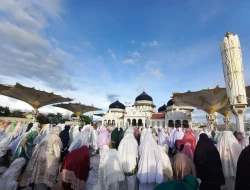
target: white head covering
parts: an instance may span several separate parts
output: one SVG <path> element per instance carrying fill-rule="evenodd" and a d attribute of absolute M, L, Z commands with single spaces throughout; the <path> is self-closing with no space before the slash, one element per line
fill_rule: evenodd
<path fill-rule="evenodd" d="M 246 131 L 245 134 L 245 136 L 241 143 L 241 145 L 242 149 L 246 148 L 249 144 L 250 131 Z"/>
<path fill-rule="evenodd" d="M 2 176 L 3 181 L 4 179 L 5 186 L 3 188 L 6 190 L 8 190 L 17 189 L 18 185 L 17 179 L 20 174 L 21 170 L 25 163 L 25 159 L 23 158 L 18 158 L 14 160 L 15 161 L 11 163 L 10 167 L 6 170 Z"/>
<path fill-rule="evenodd" d="M 163 170 L 164 176 L 167 176 L 168 180 L 171 180 L 173 177 L 173 172 L 171 163 L 169 158 L 167 154 L 168 150 L 168 147 L 158 145 L 158 147 L 160 151 L 163 165 Z"/>
<path fill-rule="evenodd" d="M 10 150 L 10 145 L 12 140 L 12 136 L 7 136 L 1 140 L 0 143 L 0 157 L 4 156 L 8 150 L 9 148 Z"/>
<path fill-rule="evenodd" d="M 175 139 L 178 140 L 182 140 L 185 134 L 184 133 L 182 129 L 183 128 L 179 128 L 175 131 L 174 136 L 175 134 Z"/>
<path fill-rule="evenodd" d="M 237 162 L 242 149 L 241 148 L 240 144 L 238 142 L 231 131 L 224 131 L 222 137 L 218 143 L 217 142 L 217 147 L 220 154 L 222 164 L 223 168 L 223 172 L 225 177 L 234 177 L 236 176 L 236 172 Z"/>
<path fill-rule="evenodd" d="M 168 137 L 163 129 L 161 129 L 161 130 L 158 134 L 158 145 L 162 146 L 163 145 L 168 144 Z"/>
<path fill-rule="evenodd" d="M 70 152 L 78 148 L 79 148 L 84 145 L 89 146 L 90 142 L 88 141 L 90 141 L 89 136 L 89 132 L 87 131 L 83 131 L 79 133 L 78 134 L 74 140 L 71 144 L 68 150 L 70 151 L 68 152 Z"/>
<path fill-rule="evenodd" d="M 103 155 L 103 172 L 104 176 L 103 178 L 105 181 L 105 185 L 104 189 L 107 190 L 108 190 L 110 185 L 117 182 L 126 180 L 125 179 L 125 176 L 123 172 L 122 167 L 120 160 L 120 156 L 117 150 L 113 149 L 108 149 Z"/>
<path fill-rule="evenodd" d="M 176 130 L 178 129 L 175 128 L 171 130 L 173 131 L 170 132 L 170 134 L 169 147 L 172 148 L 174 148 L 174 145 L 176 140 L 176 136 L 174 135 Z"/>
<path fill-rule="evenodd" d="M 134 169 L 135 169 L 137 164 L 138 158 L 138 144 L 135 138 L 133 132 L 133 130 L 130 126 L 126 131 L 124 136 L 119 145 L 118 150 L 118 151 L 120 154 L 121 161 L 123 170 L 125 173 L 129 173 Z"/>
<path fill-rule="evenodd" d="M 163 169 L 161 155 L 158 147 L 156 143 L 153 138 L 153 136 L 150 129 L 146 132 L 145 138 L 139 148 L 140 162 L 139 160 L 137 178 L 139 179 L 140 183 L 153 183 L 151 182 L 161 183 L 163 180 Z"/>

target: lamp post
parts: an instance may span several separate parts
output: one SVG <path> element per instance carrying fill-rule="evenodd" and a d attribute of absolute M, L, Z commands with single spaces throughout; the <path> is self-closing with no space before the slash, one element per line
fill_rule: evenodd
<path fill-rule="evenodd" d="M 221 47 L 221 53 L 223 69 L 227 92 L 229 106 L 236 118 L 236 125 L 237 131 L 244 132 L 244 115 L 247 108 L 247 101 L 245 84 L 244 77 L 244 72 L 242 60 L 242 56 L 240 43 L 239 39 L 237 35 L 233 35 L 229 32 L 227 32 L 226 35 L 221 42 L 220 49 Z"/>

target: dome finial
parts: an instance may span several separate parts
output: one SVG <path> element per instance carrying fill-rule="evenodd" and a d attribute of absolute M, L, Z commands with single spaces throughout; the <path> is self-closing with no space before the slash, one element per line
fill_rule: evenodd
<path fill-rule="evenodd" d="M 227 31 L 225 37 L 229 37 L 231 34 L 229 31 Z"/>

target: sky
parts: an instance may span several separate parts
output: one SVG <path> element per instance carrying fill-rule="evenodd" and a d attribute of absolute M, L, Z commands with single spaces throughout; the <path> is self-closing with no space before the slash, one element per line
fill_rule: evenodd
<path fill-rule="evenodd" d="M 227 31 L 238 34 L 241 42 L 246 84 L 250 85 L 250 77 L 248 73 L 250 69 L 250 36 L 249 13 L 250 1 L 246 0 L 219 1 L 213 0 L 208 1 L 192 0 L 175 1 L 169 0 L 139 0 L 135 1 L 129 0 L 124 1 L 110 0 L 103 1 L 89 0 L 45 0 L 41 1 L 37 0 L 30 1 L 24 0 L 0 0 L 0 84 L 14 84 L 18 82 L 26 86 L 33 87 L 41 90 L 52 91 L 63 96 L 74 98 L 76 102 L 95 106 L 107 111 L 109 104 L 118 99 L 123 103 L 127 101 L 134 103 L 135 98 L 144 90 L 153 98 L 155 105 L 159 107 L 168 102 L 174 92 L 196 91 L 217 86 L 225 87 L 220 52 L 220 42 Z M 7 105 L 14 109 L 32 109 L 28 104 L 9 98 L 0 96 L 0 105 Z M 205 122 L 205 112 L 196 110 L 193 115 L 194 121 Z M 65 112 L 64 110 L 50 106 L 40 108 L 40 112 Z M 246 117 L 250 117 L 249 109 Z"/>

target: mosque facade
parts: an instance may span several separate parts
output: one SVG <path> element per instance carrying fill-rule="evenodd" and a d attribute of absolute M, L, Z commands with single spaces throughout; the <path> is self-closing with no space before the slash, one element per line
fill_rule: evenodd
<path fill-rule="evenodd" d="M 163 128 L 174 127 L 178 127 L 182 126 L 186 128 L 192 128 L 192 113 L 194 109 L 191 107 L 183 107 L 175 106 L 173 101 L 171 98 L 168 102 L 167 105 L 165 104 L 159 108 L 157 113 L 152 97 L 147 94 L 148 93 L 143 92 L 143 93 L 136 97 L 134 104 L 130 106 L 130 103 L 123 104 L 117 100 L 109 106 L 109 110 L 105 114 L 102 120 L 102 124 L 106 126 L 121 127 L 131 126 L 144 127 L 152 127 L 157 128 L 161 127 Z"/>

